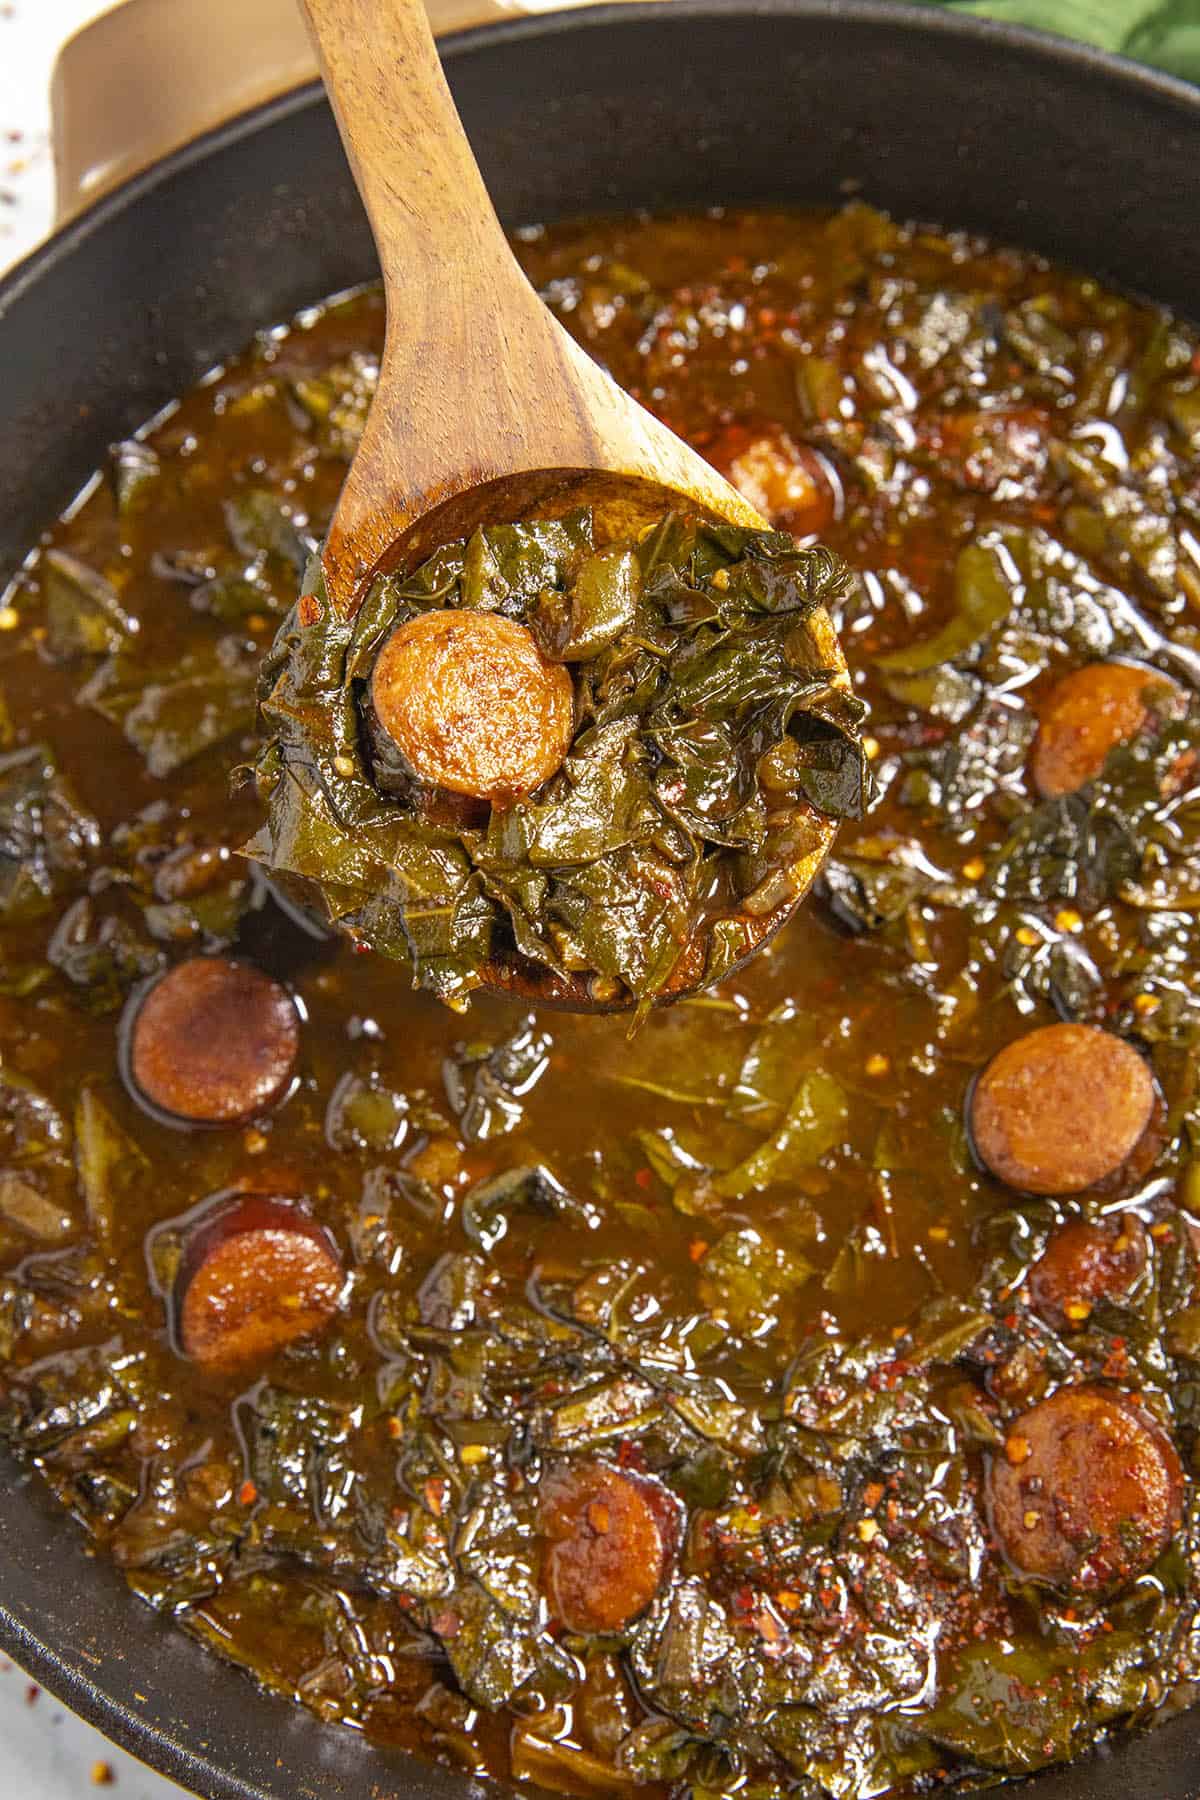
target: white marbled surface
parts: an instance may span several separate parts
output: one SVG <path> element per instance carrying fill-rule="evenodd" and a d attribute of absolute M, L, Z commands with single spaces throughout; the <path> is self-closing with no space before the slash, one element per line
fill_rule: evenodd
<path fill-rule="evenodd" d="M 53 180 L 49 144 L 49 80 L 54 56 L 60 44 L 91 18 L 108 9 L 96 0 L 0 0 L 0 272 L 34 246 L 51 227 L 53 202 Z"/>
<path fill-rule="evenodd" d="M 182 1800 L 184 1790 L 156 1775 L 133 1758 L 120 1751 L 31 1682 L 19 1668 L 0 1657 L 0 1794 L 7 1800 L 85 1800 L 85 1796 L 112 1796 L 112 1800 Z"/>

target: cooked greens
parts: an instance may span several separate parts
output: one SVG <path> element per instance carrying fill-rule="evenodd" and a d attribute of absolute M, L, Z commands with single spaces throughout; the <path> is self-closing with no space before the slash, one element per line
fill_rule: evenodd
<path fill-rule="evenodd" d="M 684 955 L 692 953 L 693 985 L 712 983 L 748 947 L 745 915 L 776 911 L 820 837 L 819 816 L 858 816 L 864 805 L 865 767 L 855 728 L 863 710 L 816 657 L 804 623 L 843 594 L 849 577 L 838 559 L 822 549 L 798 549 L 786 534 L 756 533 L 669 514 L 634 545 L 598 545 L 590 512 L 555 521 L 495 527 L 439 551 L 411 577 L 379 579 L 351 621 L 334 615 L 314 566 L 315 623 L 290 614 L 262 671 L 259 708 L 266 742 L 256 769 L 269 820 L 248 848 L 270 868 L 310 884 L 341 927 L 370 948 L 411 960 L 416 980 L 456 1002 L 483 981 L 489 964 L 514 956 L 559 976 L 595 975 L 644 1002 L 667 989 Z M 527 799 L 468 823 L 442 825 L 411 784 L 397 796 L 393 751 L 370 712 L 366 687 L 381 646 L 398 626 L 436 608 L 494 612 L 530 627 L 547 657 L 571 665 L 576 685 L 575 734 L 564 766 Z"/>
<path fill-rule="evenodd" d="M 263 338 L 145 438 L 116 446 L 108 474 L 13 587 L 0 652 L 0 1432 L 150 1604 L 263 1684 L 372 1739 L 539 1791 L 658 1800 L 863 1800 L 976 1790 L 1071 1758 L 1187 1703 L 1200 1681 L 1200 996 L 1200 645 L 1193 588 L 1200 529 L 1200 335 L 1040 260 L 849 207 L 833 216 L 762 214 L 561 226 L 520 243 L 532 276 L 572 330 L 720 466 L 745 457 L 798 540 L 828 542 L 860 574 L 843 588 L 832 554 L 671 521 L 638 543 L 607 543 L 586 514 L 483 533 L 375 592 L 352 625 L 298 623 L 296 576 L 326 526 L 376 385 L 382 299 L 366 291 Z M 377 650 L 401 620 L 439 618 L 514 620 L 576 684 L 579 719 L 565 768 L 507 809 L 426 791 L 365 704 Z M 984 1168 L 972 1100 L 993 1057 L 1057 1021 L 1101 1029 L 1154 1090 L 1151 1122 L 1113 1185 L 1048 1199 L 1010 1189 Z M 144 1110 L 131 1043 L 163 975 L 205 980 L 204 957 L 282 982 L 301 1039 L 290 1081 L 255 1117 L 190 1131 Z M 653 989 L 678 953 L 673 911 L 740 895 L 768 918 L 807 848 L 811 806 L 848 816 L 812 901 L 736 976 L 647 1015 L 642 1028 L 478 996 L 467 1022 L 410 988 L 408 960 L 453 999 L 496 951 Z M 1087 1518 L 1055 1480 L 1049 1497 L 1087 1559 L 1113 1528 L 1142 1573 L 1106 1583 L 1023 1566 L 1045 1493 L 1004 1532 L 992 1484 L 1032 1456 L 1030 1416 L 1084 1388 L 1161 1446 L 1168 1530 L 1142 1536 L 1152 1483 L 1095 1483 L 1108 1449 L 1085 1431 L 1076 1440 Z M 1078 783 L 1048 799 L 1036 768 L 1061 682 L 1133 662 L 1138 701 Z M 185 1304 L 207 1269 L 219 1310 L 298 1316 L 314 1246 L 342 1281 L 331 1308 L 240 1368 L 202 1363 Z M 873 734 L 855 745 L 857 709 L 796 651 L 818 602 L 830 601 Z M 208 1043 L 224 1076 L 243 1047 L 230 1012 L 218 1031 L 185 1013 L 172 1068 Z M 334 916 L 399 957 L 360 954 L 306 902 L 320 888 Z M 270 810 L 230 774 L 257 751 Z M 268 653 L 263 742 L 253 741 L 256 665 Z M 709 972 L 739 949 L 726 925 L 711 935 Z"/>

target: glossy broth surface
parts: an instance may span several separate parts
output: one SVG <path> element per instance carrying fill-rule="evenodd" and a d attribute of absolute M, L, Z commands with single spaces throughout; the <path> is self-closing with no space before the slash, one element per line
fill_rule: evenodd
<path fill-rule="evenodd" d="M 406 968 L 333 937 L 237 853 L 261 818 L 254 786 L 230 781 L 254 750 L 254 678 L 331 512 L 376 377 L 383 303 L 366 291 L 266 334 L 108 467 L 15 583 L 0 619 L 0 1364 L 7 1438 L 124 1569 L 134 1590 L 264 1682 L 335 1720 L 470 1770 L 572 1793 L 917 1794 L 1005 1777 L 1084 1753 L 1104 1732 L 1187 1696 L 1197 1668 L 1193 1448 L 1198 1420 L 1196 911 L 1200 908 L 1200 339 L 1189 327 L 1025 254 L 893 222 L 857 205 L 834 215 L 756 212 L 579 223 L 519 234 L 517 251 L 551 307 L 620 382 L 769 507 L 782 528 L 830 545 L 859 573 L 837 623 L 869 717 L 876 796 L 863 821 L 844 825 L 818 894 L 742 975 L 642 1025 L 475 1001 L 462 1017 L 411 987 Z M 192 1129 L 146 1105 L 128 1074 L 139 1004 L 163 972 L 201 954 L 246 960 L 295 995 L 301 1046 L 285 1096 L 247 1121 Z M 1152 1119 L 1098 1181 L 1029 1191 L 988 1171 L 970 1140 L 974 1084 L 1000 1050 L 1062 1022 L 1120 1039 L 1152 1074 Z M 247 1192 L 280 1199 L 329 1235 L 346 1278 L 334 1318 L 255 1364 L 205 1368 L 180 1331 L 195 1232 Z M 1065 675 L 1111 663 L 1144 667 L 1149 685 L 1080 785 L 1049 795 L 1030 773 Z M 1160 1510 L 1075 1518 L 1046 1404 L 1064 1390 L 1083 1475 L 1116 1492 L 1110 1438 L 1125 1428 L 1141 1493 L 1160 1480 Z M 1044 1149 L 1046 1109 L 1088 1137 L 1114 1100 L 1099 1084 L 1043 1084 L 1017 1122 Z M 1047 1574 L 1021 1561 L 1046 1505 L 1062 1540 Z M 1070 724 L 1075 769 L 1107 712 L 1096 702 Z M 1003 1469 L 1048 1468 L 1007 1517 Z M 1065 1227 L 1099 1233 L 1062 1278 Z"/>

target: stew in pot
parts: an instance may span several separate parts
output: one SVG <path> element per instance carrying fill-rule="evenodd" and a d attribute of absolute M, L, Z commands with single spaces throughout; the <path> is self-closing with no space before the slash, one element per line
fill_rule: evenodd
<path fill-rule="evenodd" d="M 577 1795 L 908 1796 L 1006 1778 L 1082 1754 L 1104 1734 L 1185 1703 L 1200 1672 L 1195 1462 L 1200 1413 L 1200 1005 L 1195 980 L 1200 885 L 1200 336 L 1174 318 L 1023 253 L 890 220 L 859 204 L 834 214 L 736 213 L 571 224 L 519 233 L 517 249 L 550 306 L 619 380 L 722 467 L 808 558 L 819 541 L 856 573 L 830 599 L 867 719 L 872 791 L 862 820 L 845 823 L 814 899 L 740 975 L 641 1021 L 521 1012 L 490 996 L 452 1013 L 393 960 L 331 932 L 282 873 L 240 851 L 267 824 L 255 781 L 257 681 L 329 515 L 377 379 L 381 297 L 363 291 L 272 330 L 127 444 L 31 557 L 0 610 L 0 1369 L 4 1434 L 149 1602 L 260 1681 L 334 1720 L 468 1770 Z M 396 635 L 374 678 L 374 709 L 399 743 L 405 695 L 455 614 L 414 609 L 423 644 Z M 794 803 L 803 763 L 792 736 L 755 748 L 764 815 Z M 614 917 L 622 859 L 579 835 L 568 860 Z M 679 755 L 693 802 L 729 776 L 702 736 Z M 548 754 L 487 795 L 496 813 L 554 773 Z M 558 731 L 554 679 L 538 666 L 550 735 Z"/>

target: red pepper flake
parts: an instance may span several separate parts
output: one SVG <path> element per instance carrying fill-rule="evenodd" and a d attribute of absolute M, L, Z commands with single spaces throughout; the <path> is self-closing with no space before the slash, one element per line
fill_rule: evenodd
<path fill-rule="evenodd" d="M 38 1700 L 41 1690 L 37 1684 L 31 1683 L 26 1687 L 25 1699 L 26 1704 L 31 1706 Z"/>
<path fill-rule="evenodd" d="M 443 1477 L 431 1477 L 425 1482 L 423 1492 L 426 1505 L 431 1513 L 436 1517 L 440 1518 L 443 1514 L 445 1506 L 446 1488 L 447 1484 Z"/>
<path fill-rule="evenodd" d="M 643 1166 L 635 1172 L 634 1178 L 636 1185 L 644 1190 L 651 1188 L 654 1181 L 653 1171 L 647 1166 Z"/>
<path fill-rule="evenodd" d="M 911 1365 L 902 1359 L 896 1358 L 879 1366 L 868 1380 L 868 1384 L 877 1390 L 881 1388 L 885 1391 L 890 1391 L 910 1370 Z"/>
<path fill-rule="evenodd" d="M 258 1499 L 258 1491 L 254 1482 L 248 1479 L 241 1486 L 238 1493 L 238 1503 L 244 1507 L 252 1507 Z"/>
<path fill-rule="evenodd" d="M 1173 798 L 1188 786 L 1196 770 L 1198 758 L 1194 751 L 1186 750 L 1175 757 L 1163 778 L 1162 786 L 1163 798 Z M 1134 1003 L 1134 1010 L 1144 1015 L 1158 1010 L 1158 999 L 1150 993 L 1136 996 Z"/>
<path fill-rule="evenodd" d="M 700 1237 L 691 1241 L 688 1248 L 689 1257 L 694 1262 L 700 1262 L 711 1247 L 708 1242 Z"/>
<path fill-rule="evenodd" d="M 777 1656 L 781 1654 L 789 1641 L 789 1633 L 786 1626 L 769 1607 L 768 1603 L 764 1601 L 758 1607 L 753 1616 L 752 1624 L 763 1643 L 766 1654 L 770 1656 Z"/>

